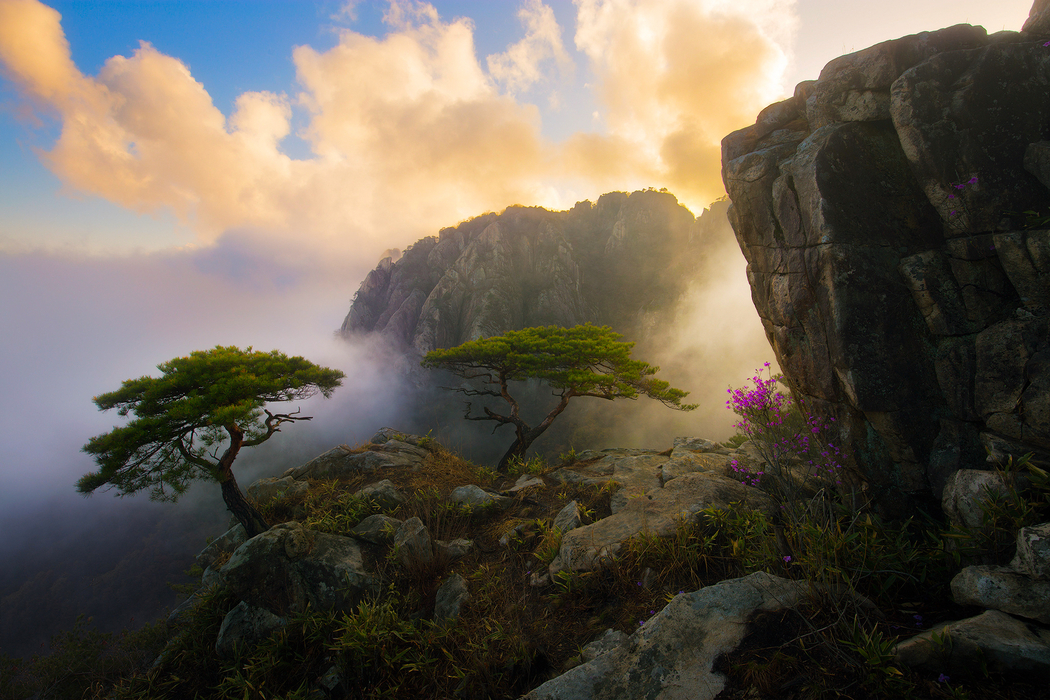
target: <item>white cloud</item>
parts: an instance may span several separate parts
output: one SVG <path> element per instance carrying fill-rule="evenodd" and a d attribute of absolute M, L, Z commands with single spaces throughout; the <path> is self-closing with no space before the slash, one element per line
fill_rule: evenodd
<path fill-rule="evenodd" d="M 519 10 L 525 37 L 481 64 L 475 52 L 473 22 L 463 18 L 444 22 L 432 5 L 411 0 L 392 0 L 384 17 L 390 30 L 381 39 L 342 29 L 337 45 L 323 52 L 303 45 L 292 52 L 301 92 L 291 97 L 270 92 L 242 93 L 229 117 L 223 114 L 185 64 L 144 42 L 130 57 L 112 56 L 95 77 L 82 74 L 73 63 L 58 13 L 34 0 L 0 2 L 0 60 L 27 98 L 62 121 L 61 137 L 43 158 L 70 190 L 96 195 L 140 213 L 170 210 L 195 229 L 202 244 L 231 229 L 250 230 L 370 259 L 391 245 L 403 245 L 467 217 L 515 203 L 570 207 L 578 192 L 591 198 L 607 190 L 665 185 L 696 210 L 721 194 L 718 142 L 726 132 L 750 122 L 774 90 L 785 60 L 767 26 L 786 26 L 792 14 L 765 0 L 729 4 L 720 0 L 579 0 L 575 44 L 587 62 L 601 115 L 599 132 L 580 132 L 557 144 L 543 138 L 539 107 L 513 95 L 544 84 L 555 69 L 564 76 L 573 67 L 553 11 L 539 0 L 526 0 Z M 313 149 L 310 158 L 291 159 L 280 148 L 293 123 L 305 123 L 299 134 Z"/>
<path fill-rule="evenodd" d="M 517 15 L 526 29 L 526 36 L 502 53 L 490 55 L 486 60 L 489 74 L 511 92 L 523 92 L 544 79 L 545 64 L 553 61 L 561 75 L 572 72 L 573 63 L 562 42 L 561 29 L 551 8 L 538 0 L 525 0 Z"/>

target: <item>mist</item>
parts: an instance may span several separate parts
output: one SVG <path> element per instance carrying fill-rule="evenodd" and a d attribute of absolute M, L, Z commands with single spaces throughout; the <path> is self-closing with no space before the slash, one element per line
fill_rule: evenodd
<path fill-rule="evenodd" d="M 420 415 L 413 363 L 376 336 L 348 341 L 334 337 L 354 291 L 385 248 L 402 247 L 464 219 L 518 203 L 560 208 L 612 191 L 665 186 L 695 211 L 721 194 L 718 142 L 779 95 L 794 9 L 759 0 L 733 4 L 655 0 L 632 2 L 585 0 L 577 3 L 575 26 L 560 26 L 548 6 L 535 0 L 521 4 L 521 35 L 496 54 L 478 57 L 469 18 L 442 18 L 430 4 L 399 0 L 389 3 L 384 36 L 368 36 L 343 27 L 333 48 L 287 47 L 297 84 L 238 93 L 226 115 L 181 57 L 166 55 L 144 37 L 136 49 L 105 59 L 93 76 L 74 63 L 60 13 L 34 0 L 0 1 L 0 65 L 15 102 L 8 110 L 29 133 L 46 124 L 55 140 L 31 150 L 63 190 L 40 200 L 76 213 L 77 197 L 98 198 L 139 216 L 146 229 L 157 212 L 178 223 L 162 245 L 125 225 L 113 235 L 38 226 L 24 232 L 13 221 L 33 221 L 22 202 L 6 201 L 0 232 L 0 377 L 6 409 L 0 436 L 0 529 L 0 646 L 6 653 L 33 654 L 49 634 L 71 626 L 78 611 L 94 615 L 99 628 L 113 630 L 157 616 L 176 602 L 165 582 L 178 581 L 207 536 L 220 535 L 229 519 L 214 484 L 197 484 L 178 504 L 150 503 L 144 494 L 121 499 L 102 491 L 86 499 L 74 491 L 75 480 L 96 467 L 80 446 L 120 422 L 118 415 L 97 412 L 90 399 L 132 377 L 156 373 L 157 363 L 221 344 L 284 352 L 344 371 L 348 378 L 330 401 L 315 397 L 300 406 L 314 420 L 292 426 L 237 459 L 241 489 L 257 478 L 279 473 L 337 445 L 361 443 L 383 425 L 434 434 L 479 461 L 510 441 L 463 419 L 458 397 L 446 393 L 447 410 Z M 716 237 L 726 256 L 714 255 L 669 332 L 637 352 L 702 407 L 693 413 L 672 412 L 653 401 L 575 401 L 561 420 L 567 426 L 617 420 L 619 446 L 667 447 L 674 435 L 728 436 L 732 431 L 722 395 L 770 355 L 748 298 L 741 259 L 730 234 Z M 591 91 L 596 122 L 544 128 L 558 92 Z M 608 447 L 570 429 L 536 449 Z M 295 158 L 283 149 L 290 137 L 299 140 Z"/>

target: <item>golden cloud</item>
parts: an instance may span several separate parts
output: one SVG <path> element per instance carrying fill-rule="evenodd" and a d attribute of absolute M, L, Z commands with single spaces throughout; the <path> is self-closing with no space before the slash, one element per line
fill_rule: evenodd
<path fill-rule="evenodd" d="M 578 133 L 556 144 L 543 137 L 540 109 L 516 96 L 555 73 L 564 76 L 574 70 L 552 10 L 538 0 L 526 0 L 519 11 L 525 37 L 481 64 L 475 52 L 472 23 L 468 19 L 443 20 L 431 5 L 411 0 L 391 0 L 385 19 L 390 31 L 380 39 L 343 29 L 337 45 L 324 52 L 302 45 L 292 52 L 301 92 L 291 97 L 267 92 L 244 92 L 227 118 L 184 64 L 144 42 L 130 57 L 113 56 L 94 77 L 83 75 L 73 64 L 58 12 L 34 0 L 0 1 L 0 62 L 29 101 L 61 119 L 62 133 L 44 161 L 71 189 L 103 197 L 135 211 L 172 210 L 208 243 L 226 230 L 245 229 L 372 256 L 392 245 L 402 245 L 469 216 L 517 203 L 569 207 L 581 193 L 589 198 L 610 190 L 664 185 L 695 209 L 721 195 L 718 142 L 725 133 L 748 123 L 775 94 L 785 58 L 765 23 L 790 17 L 790 12 L 755 11 L 759 0 L 731 4 L 714 0 L 577 0 L 576 47 L 586 59 L 604 129 Z M 296 111 L 308 117 L 301 135 L 314 151 L 309 158 L 293 159 L 280 149 Z"/>

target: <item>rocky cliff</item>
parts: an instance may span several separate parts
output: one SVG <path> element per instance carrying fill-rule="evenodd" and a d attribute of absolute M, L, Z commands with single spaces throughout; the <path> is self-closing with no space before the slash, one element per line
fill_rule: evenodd
<path fill-rule="evenodd" d="M 962 25 L 885 42 L 829 62 L 817 80 L 799 83 L 792 98 L 763 109 L 755 124 L 723 139 L 723 178 L 732 202 L 729 215 L 747 262 L 753 300 L 786 377 L 811 408 L 836 418 L 841 443 L 849 445 L 885 510 L 903 514 L 916 497 L 940 496 L 947 478 L 960 468 L 983 468 L 986 456 L 1050 452 L 1050 224 L 1050 41 L 1050 2 L 1038 0 L 1023 31 L 987 34 L 984 28 Z"/>
<path fill-rule="evenodd" d="M 695 279 L 704 256 L 705 231 L 724 219 L 727 204 L 718 202 L 696 219 L 671 193 L 650 191 L 604 194 L 595 204 L 584 200 L 568 211 L 549 211 L 541 208 L 513 206 L 501 213 L 479 216 L 416 242 L 399 257 L 387 257 L 364 279 L 340 330 L 345 335 L 375 331 L 387 334 L 422 353 L 525 327 L 547 325 L 571 326 L 587 322 L 608 325 L 634 339 L 642 338 L 671 311 L 691 280 Z"/>

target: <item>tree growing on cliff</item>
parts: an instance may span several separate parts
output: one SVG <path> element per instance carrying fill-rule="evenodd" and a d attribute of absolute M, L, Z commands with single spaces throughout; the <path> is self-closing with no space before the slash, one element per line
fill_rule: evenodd
<path fill-rule="evenodd" d="M 123 381 L 121 389 L 95 397 L 92 401 L 103 411 L 115 408 L 122 417 L 131 413 L 136 417 L 121 427 L 91 438 L 82 450 L 93 456 L 100 470 L 84 475 L 75 486 L 85 496 L 104 486 L 116 488 L 121 497 L 149 488 L 151 500 L 176 501 L 194 479 L 219 482 L 225 504 L 252 537 L 269 528 L 263 517 L 239 489 L 231 467 L 241 449 L 261 444 L 278 432 L 283 424 L 312 419 L 295 413 L 276 414 L 263 407 L 268 403 L 305 399 L 319 392 L 327 399 L 345 376 L 342 371 L 319 367 L 301 357 L 289 357 L 275 350 L 268 353 L 219 346 L 160 364 L 161 378 L 144 377 Z"/>
<path fill-rule="evenodd" d="M 498 413 L 487 406 L 482 407 L 484 415 L 471 415 L 472 402 L 467 401 L 465 419 L 496 422 L 494 430 L 508 424 L 515 428 L 515 440 L 499 462 L 498 471 L 506 471 L 511 458 L 523 456 L 529 447 L 565 409 L 570 399 L 583 396 L 612 400 L 621 398 L 634 399 L 641 395 L 655 399 L 674 409 L 691 411 L 697 406 L 681 403 L 688 393 L 652 376 L 660 369 L 641 361 L 630 359 L 630 350 L 634 344 L 620 341 L 621 336 L 609 328 L 587 324 L 570 328 L 552 326 L 510 331 L 502 335 L 468 342 L 454 348 L 434 350 L 427 354 L 422 363 L 424 367 L 445 369 L 474 382 L 476 386 L 463 386 L 450 389 L 472 397 L 496 397 L 506 402 L 508 411 Z M 510 391 L 510 383 L 529 379 L 543 380 L 551 387 L 558 402 L 537 425 L 531 426 L 521 417 L 519 404 Z"/>

